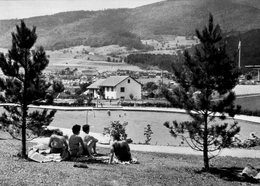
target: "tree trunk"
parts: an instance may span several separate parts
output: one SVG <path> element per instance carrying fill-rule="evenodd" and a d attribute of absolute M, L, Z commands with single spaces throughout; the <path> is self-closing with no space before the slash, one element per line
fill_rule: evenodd
<path fill-rule="evenodd" d="M 209 169 L 209 165 L 208 150 L 208 141 L 207 143 L 208 137 L 208 128 L 207 130 L 208 126 L 207 115 L 206 113 L 204 116 L 204 128 L 203 143 L 203 151 L 204 167 L 205 171 L 208 171 Z"/>
<path fill-rule="evenodd" d="M 27 94 L 27 85 L 26 74 L 25 77 L 24 87 L 23 98 L 23 102 L 21 106 L 22 110 L 22 156 L 23 158 L 27 158 L 26 149 L 26 125 L 27 111 L 28 107 L 27 109 L 27 102 L 26 98 Z"/>
<path fill-rule="evenodd" d="M 22 114 L 23 112 L 22 119 L 22 154 L 21 154 L 23 158 L 26 158 L 27 157 L 26 148 L 26 125 L 27 109 L 27 105 L 22 105 Z"/>
<path fill-rule="evenodd" d="M 25 51 L 25 54 L 24 59 L 25 63 L 24 72 L 25 70 L 24 77 L 24 82 L 22 83 L 24 83 L 23 87 L 24 85 L 23 95 L 23 99 L 21 107 L 22 109 L 22 152 L 21 156 L 24 158 L 27 158 L 26 147 L 26 125 L 27 111 L 28 107 L 27 109 L 27 73 L 28 75 L 27 70 L 28 72 L 27 65 L 27 51 Z"/>

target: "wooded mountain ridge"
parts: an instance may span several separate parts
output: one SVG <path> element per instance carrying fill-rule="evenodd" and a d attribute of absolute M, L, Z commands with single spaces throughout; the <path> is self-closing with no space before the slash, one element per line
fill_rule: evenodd
<path fill-rule="evenodd" d="M 131 9 L 111 9 L 99 11 L 83 11 L 65 12 L 52 15 L 36 17 L 25 19 L 26 24 L 30 26 L 36 26 L 38 36 L 37 45 L 41 45 L 48 49 L 58 49 L 72 46 L 81 45 L 101 46 L 113 44 L 117 44 L 128 47 L 140 49 L 145 47 L 139 39 L 153 39 L 160 38 L 161 35 L 194 35 L 195 28 L 202 28 L 207 22 L 209 12 L 212 13 L 217 23 L 219 23 L 225 33 L 231 33 L 239 31 L 242 33 L 253 29 L 260 28 L 260 1 L 256 0 L 251 0 L 248 2 L 245 0 L 168 0 Z M 11 43 L 11 32 L 15 31 L 15 26 L 20 20 L 15 19 L 11 20 L 0 20 L 0 47 L 10 47 Z"/>

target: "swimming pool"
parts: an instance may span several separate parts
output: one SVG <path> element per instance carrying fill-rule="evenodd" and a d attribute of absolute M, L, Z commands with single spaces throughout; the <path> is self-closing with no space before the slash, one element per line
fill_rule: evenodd
<path fill-rule="evenodd" d="M 151 144 L 158 145 L 180 145 L 181 140 L 174 138 L 170 135 L 168 129 L 162 124 L 166 121 L 171 121 L 175 120 L 180 121 L 186 121 L 191 119 L 187 114 L 182 113 L 178 113 L 141 111 L 125 111 L 115 110 L 117 111 L 110 110 L 110 116 L 107 110 L 95 110 L 93 111 L 57 111 L 57 112 L 51 126 L 66 128 L 71 128 L 75 124 L 83 125 L 87 123 L 91 125 L 91 132 L 102 133 L 104 128 L 108 126 L 112 121 L 129 122 L 126 128 L 126 132 L 128 135 L 128 137 L 132 139 L 134 143 L 144 143 L 145 139 L 144 133 L 144 129 L 149 123 L 153 132 L 152 137 Z M 260 124 L 256 123 L 239 120 L 237 120 L 241 128 L 240 135 L 241 138 L 247 138 L 251 132 L 255 132 L 260 131 Z M 221 122 L 227 122 L 229 123 L 233 121 L 229 119 Z"/>

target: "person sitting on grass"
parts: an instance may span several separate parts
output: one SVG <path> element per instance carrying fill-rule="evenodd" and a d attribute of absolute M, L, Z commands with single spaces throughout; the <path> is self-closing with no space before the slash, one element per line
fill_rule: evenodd
<path fill-rule="evenodd" d="M 258 172 L 258 170 L 256 168 L 249 164 L 247 164 L 247 165 L 243 170 L 241 174 L 246 180 L 256 182 L 257 180 L 257 183 L 260 179 L 260 172 Z"/>
<path fill-rule="evenodd" d="M 79 135 L 81 127 L 82 126 L 75 124 L 72 128 L 73 135 L 70 136 L 69 141 L 69 146 L 70 156 L 73 157 L 78 157 L 82 155 L 84 150 L 84 144 L 82 139 Z"/>
<path fill-rule="evenodd" d="M 114 160 L 116 163 L 127 162 L 131 162 L 132 160 L 132 158 L 129 145 L 128 145 L 127 141 L 123 140 L 120 140 L 120 134 L 116 132 L 115 132 L 111 134 L 111 136 L 113 141 L 111 145 L 110 152 L 110 157 L 109 164 L 113 163 Z M 114 157 L 115 154 L 115 159 Z"/>
<path fill-rule="evenodd" d="M 60 134 L 55 132 L 51 135 L 48 146 L 50 147 L 50 153 L 58 153 L 62 154 L 65 150 L 68 150 L 68 144 L 67 142 L 68 136 L 63 136 Z"/>
<path fill-rule="evenodd" d="M 90 127 L 87 123 L 86 125 L 84 125 L 82 129 L 84 130 L 82 131 L 86 134 L 85 135 L 83 139 L 84 147 L 85 151 L 84 154 L 86 154 L 90 156 L 97 154 L 96 149 L 96 144 L 98 141 L 97 139 L 90 135 L 89 136 Z"/>

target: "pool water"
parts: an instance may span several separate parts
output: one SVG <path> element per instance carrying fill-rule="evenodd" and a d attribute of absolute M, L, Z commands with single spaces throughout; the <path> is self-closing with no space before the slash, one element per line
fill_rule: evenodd
<path fill-rule="evenodd" d="M 181 145 L 181 138 L 175 138 L 170 135 L 169 130 L 162 124 L 167 121 L 171 122 L 172 120 L 182 121 L 186 121 L 191 119 L 187 114 L 179 113 L 166 113 L 158 112 L 136 111 L 110 111 L 110 115 L 107 111 L 57 111 L 57 112 L 51 126 L 66 128 L 71 128 L 75 124 L 83 125 L 87 123 L 91 125 L 91 132 L 102 133 L 104 129 L 104 127 L 108 127 L 112 121 L 128 122 L 126 129 L 126 133 L 128 134 L 128 138 L 132 139 L 134 143 L 145 143 L 144 129 L 149 123 L 153 132 L 152 136 L 151 144 L 158 145 L 173 145 L 177 146 Z M 248 138 L 250 133 L 260 131 L 260 124 L 244 121 L 238 120 L 238 123 L 241 128 L 240 133 L 239 132 L 241 138 Z M 229 123 L 234 122 L 230 119 L 223 121 L 217 121 L 222 123 L 226 122 Z"/>

